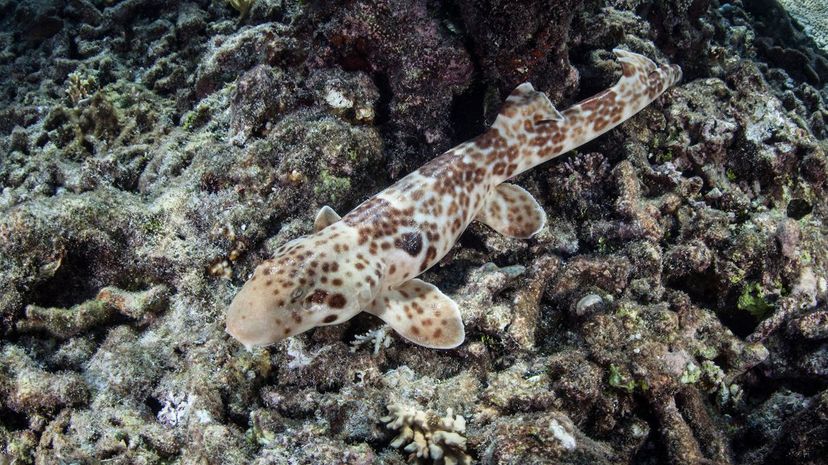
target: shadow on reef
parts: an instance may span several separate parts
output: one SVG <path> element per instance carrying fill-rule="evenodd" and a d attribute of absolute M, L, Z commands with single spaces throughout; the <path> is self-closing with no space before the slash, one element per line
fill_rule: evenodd
<path fill-rule="evenodd" d="M 793 78 L 817 86 L 828 84 L 828 52 L 820 48 L 815 42 L 776 0 L 757 0 L 750 2 L 746 2 L 745 10 L 756 18 L 755 27 L 759 36 L 756 41 L 757 51 L 769 65 L 783 69 Z"/>

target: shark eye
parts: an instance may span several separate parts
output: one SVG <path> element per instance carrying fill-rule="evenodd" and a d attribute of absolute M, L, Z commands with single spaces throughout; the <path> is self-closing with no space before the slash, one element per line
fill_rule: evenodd
<path fill-rule="evenodd" d="M 313 293 L 307 296 L 305 300 L 308 304 L 317 304 L 317 305 L 325 303 L 329 293 L 321 289 L 316 289 Z"/>

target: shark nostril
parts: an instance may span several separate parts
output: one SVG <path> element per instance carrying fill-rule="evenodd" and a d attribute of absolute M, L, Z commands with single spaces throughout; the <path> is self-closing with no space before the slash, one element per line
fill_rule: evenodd
<path fill-rule="evenodd" d="M 299 300 L 305 293 L 305 289 L 301 287 L 298 287 L 292 291 L 290 295 L 291 299 L 295 300 Z"/>

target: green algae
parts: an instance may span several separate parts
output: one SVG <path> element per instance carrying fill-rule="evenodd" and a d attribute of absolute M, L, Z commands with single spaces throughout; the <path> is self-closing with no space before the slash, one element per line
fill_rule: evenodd
<path fill-rule="evenodd" d="M 681 375 L 679 382 L 683 384 L 694 384 L 698 382 L 702 375 L 702 369 L 697 365 L 691 362 L 692 363 L 688 363 Z"/>
<path fill-rule="evenodd" d="M 322 170 L 319 175 L 318 183 L 314 187 L 314 193 L 318 196 L 324 199 L 328 199 L 329 202 L 334 203 L 340 200 L 346 192 L 350 191 L 351 187 L 351 180 L 347 177 L 335 176 L 327 170 Z"/>
<path fill-rule="evenodd" d="M 750 283 L 744 287 L 737 301 L 737 309 L 747 312 L 751 315 L 758 321 L 765 319 L 773 312 L 774 305 L 768 301 L 765 293 L 762 287 L 759 283 Z"/>
<path fill-rule="evenodd" d="M 640 389 L 642 391 L 646 391 L 650 388 L 648 384 L 645 380 L 637 380 L 629 379 L 622 374 L 620 369 L 616 364 L 611 364 L 609 368 L 609 372 L 607 380 L 611 387 L 625 391 L 628 393 L 633 393 L 636 389 Z"/>

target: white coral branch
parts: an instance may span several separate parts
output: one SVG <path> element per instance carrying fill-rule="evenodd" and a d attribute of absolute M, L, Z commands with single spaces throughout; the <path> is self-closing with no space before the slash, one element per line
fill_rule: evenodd
<path fill-rule="evenodd" d="M 382 348 L 388 348 L 393 341 L 392 337 L 388 334 L 388 326 L 382 326 L 382 327 L 371 330 L 362 335 L 356 335 L 354 340 L 351 344 L 351 352 L 354 352 L 364 345 L 369 345 L 373 344 L 373 355 L 377 355 Z"/>
<path fill-rule="evenodd" d="M 398 430 L 400 434 L 389 444 L 395 448 L 403 447 L 403 450 L 412 454 L 411 458 L 430 459 L 436 464 L 451 465 L 471 465 L 471 458 L 466 452 L 466 439 L 463 435 L 466 425 L 464 417 L 460 415 L 454 415 L 453 409 L 448 409 L 446 416 L 440 417 L 432 411 L 425 411 L 412 407 L 395 404 L 387 406 L 390 414 L 380 419 L 389 429 Z"/>

